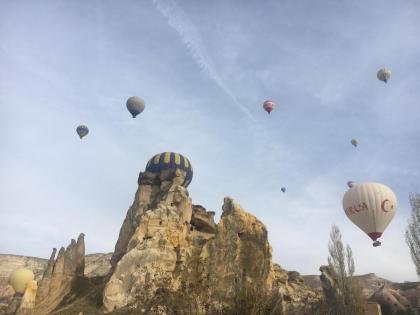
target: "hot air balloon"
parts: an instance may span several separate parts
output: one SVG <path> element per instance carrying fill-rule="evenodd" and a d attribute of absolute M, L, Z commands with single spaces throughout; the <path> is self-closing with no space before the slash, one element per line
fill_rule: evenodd
<path fill-rule="evenodd" d="M 348 187 L 351 188 L 353 187 L 354 183 L 353 181 L 348 181 L 347 184 Z"/>
<path fill-rule="evenodd" d="M 164 153 L 157 154 L 150 159 L 147 164 L 145 171 L 153 173 L 159 173 L 164 170 L 173 169 L 180 169 L 186 172 L 185 179 L 181 186 L 188 187 L 192 179 L 193 175 L 193 169 L 191 164 L 189 160 L 184 156 L 180 154 L 172 152 L 162 152 Z"/>
<path fill-rule="evenodd" d="M 145 109 L 145 105 L 144 100 L 137 96 L 133 96 L 127 99 L 126 105 L 128 110 L 132 115 L 133 119 Z"/>
<path fill-rule="evenodd" d="M 281 190 L 283 193 L 287 190 L 286 189 L 285 187 L 282 187 Z"/>
<path fill-rule="evenodd" d="M 386 84 L 391 75 L 391 71 L 389 69 L 383 68 L 384 69 L 380 69 L 377 73 L 377 77 L 379 80 L 385 82 Z"/>
<path fill-rule="evenodd" d="M 274 106 L 275 105 L 273 101 L 267 100 L 263 103 L 263 106 L 264 110 L 268 112 L 269 115 L 272 110 L 273 110 Z"/>
<path fill-rule="evenodd" d="M 355 139 L 353 139 L 352 138 L 351 143 L 354 147 L 357 147 L 358 143 L 359 142 Z"/>
<path fill-rule="evenodd" d="M 9 283 L 17 293 L 23 294 L 25 292 L 28 282 L 34 280 L 34 275 L 32 271 L 28 269 L 22 268 L 21 269 L 17 269 L 13 271 L 10 275 L 9 279 Z"/>
<path fill-rule="evenodd" d="M 89 130 L 87 126 L 83 125 L 79 125 L 76 130 L 76 131 L 78 134 L 80 138 L 81 139 L 86 136 L 89 132 Z"/>
<path fill-rule="evenodd" d="M 374 241 L 373 246 L 380 246 L 381 244 L 377 239 L 381 237 L 384 231 L 395 215 L 397 207 L 397 199 L 391 188 L 379 183 L 362 183 L 360 184 L 354 184 L 345 194 L 343 198 L 343 208 L 348 218 L 363 231 Z"/>

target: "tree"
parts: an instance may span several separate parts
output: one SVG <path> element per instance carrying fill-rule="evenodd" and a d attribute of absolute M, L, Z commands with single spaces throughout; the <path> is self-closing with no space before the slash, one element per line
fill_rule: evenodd
<path fill-rule="evenodd" d="M 413 262 L 415 265 L 417 274 L 420 278 L 420 194 L 410 194 L 410 202 L 412 210 L 408 225 L 406 229 L 405 235 L 407 244 L 408 244 Z"/>
<path fill-rule="evenodd" d="M 341 237 L 341 233 L 339 229 L 336 225 L 333 225 L 330 233 L 329 252 L 328 262 L 330 270 L 334 273 L 337 283 L 337 289 L 336 300 L 334 303 L 335 313 L 341 315 L 355 315 L 364 314 L 363 299 L 361 288 L 358 282 L 354 277 L 355 267 L 352 251 L 349 245 L 346 246 L 346 250 L 344 250 L 344 246 Z"/>

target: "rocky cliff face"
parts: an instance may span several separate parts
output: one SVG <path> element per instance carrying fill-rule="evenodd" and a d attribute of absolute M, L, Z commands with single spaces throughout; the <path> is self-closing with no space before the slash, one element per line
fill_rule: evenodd
<path fill-rule="evenodd" d="M 84 233 L 79 235 L 77 242 L 73 239 L 67 248 L 61 247 L 56 259 L 56 249 L 54 248 L 45 270 L 41 279 L 38 283 L 38 288 L 36 294 L 35 307 L 34 314 L 39 315 L 47 314 L 54 310 L 61 302 L 66 295 L 70 293 L 73 288 L 76 281 L 84 276 L 85 261 L 84 263 L 85 255 Z"/>
<path fill-rule="evenodd" d="M 179 170 L 174 171 L 168 170 L 159 174 L 141 173 L 139 179 L 139 187 L 132 205 L 128 211 L 119 235 L 111 262 L 113 270 L 103 294 L 103 309 L 107 312 L 126 307 L 138 308 L 148 314 L 171 314 L 175 311 L 179 314 L 208 314 L 212 312 L 219 312 L 232 306 L 237 293 L 247 287 L 257 288 L 261 291 L 271 292 L 276 289 L 279 293 L 282 303 L 301 302 L 300 295 L 317 295 L 303 284 L 303 280 L 296 274 L 290 274 L 273 265 L 271 259 L 271 248 L 268 242 L 266 228 L 257 218 L 243 210 L 240 205 L 230 198 L 224 200 L 222 217 L 217 225 L 214 221 L 214 212 L 207 211 L 201 206 L 193 205 L 186 189 L 180 185 L 184 182 L 185 173 Z"/>

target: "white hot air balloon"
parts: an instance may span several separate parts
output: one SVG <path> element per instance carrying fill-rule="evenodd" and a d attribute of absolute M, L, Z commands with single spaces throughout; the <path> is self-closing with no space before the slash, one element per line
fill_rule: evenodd
<path fill-rule="evenodd" d="M 384 231 L 395 215 L 397 208 L 397 199 L 391 188 L 379 183 L 362 183 L 360 184 L 355 184 L 349 189 L 348 189 L 343 198 L 343 207 L 346 214 L 349 219 L 362 230 L 374 241 L 373 246 L 378 246 L 382 243 L 376 240 L 381 237 Z"/>
<path fill-rule="evenodd" d="M 377 77 L 379 80 L 385 82 L 386 84 L 391 75 L 391 71 L 389 69 L 383 68 L 384 69 L 380 69 L 377 73 Z"/>
<path fill-rule="evenodd" d="M 145 109 L 145 104 L 143 99 L 137 96 L 133 96 L 129 98 L 126 103 L 126 106 L 128 110 L 132 115 L 133 119 Z"/>

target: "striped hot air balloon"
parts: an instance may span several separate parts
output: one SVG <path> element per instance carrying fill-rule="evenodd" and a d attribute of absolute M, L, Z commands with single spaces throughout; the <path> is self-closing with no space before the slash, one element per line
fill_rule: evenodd
<path fill-rule="evenodd" d="M 391 188 L 379 183 L 362 183 L 360 184 L 355 184 L 349 189 L 348 189 L 343 198 L 343 208 L 348 218 L 363 231 L 374 241 L 373 246 L 379 246 L 380 242 L 376 240 L 381 237 L 384 231 L 395 215 L 397 208 L 397 199 Z"/>
<path fill-rule="evenodd" d="M 192 179 L 193 175 L 193 169 L 191 164 L 189 160 L 184 156 L 178 153 L 170 152 L 165 152 L 154 155 L 148 162 L 145 170 L 154 173 L 158 173 L 164 170 L 171 169 L 180 169 L 185 171 L 186 175 L 185 180 L 183 184 L 184 187 L 188 187 Z"/>

